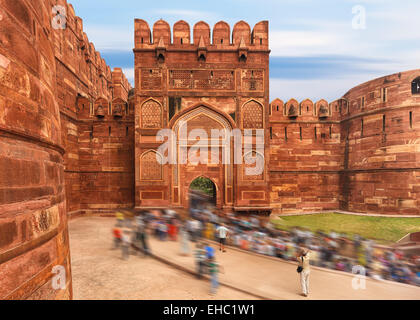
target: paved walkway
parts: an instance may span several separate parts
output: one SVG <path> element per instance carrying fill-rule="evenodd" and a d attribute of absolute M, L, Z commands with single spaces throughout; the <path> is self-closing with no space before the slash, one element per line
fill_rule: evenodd
<path fill-rule="evenodd" d="M 250 253 L 235 249 L 229 249 L 225 254 L 217 251 L 216 255 L 219 262 L 225 269 L 225 273 L 220 275 L 220 281 L 228 286 L 222 289 L 216 298 L 223 299 L 229 297 L 233 299 L 241 299 L 237 295 L 244 295 L 248 298 L 262 297 L 268 299 L 309 299 L 300 296 L 300 288 L 295 264 L 273 258 Z M 310 299 L 420 299 L 420 288 L 391 282 L 381 282 L 366 278 L 366 290 L 353 290 L 352 285 L 353 275 L 345 273 L 318 268 L 312 268 L 310 283 L 311 291 Z M 115 220 L 111 218 L 100 218 L 93 217 L 76 219 L 70 223 L 72 258 L 79 256 L 81 248 L 72 241 L 79 242 L 78 237 L 90 238 L 96 234 L 84 235 L 87 230 L 101 230 L 101 236 L 108 249 L 111 243 L 110 236 L 112 226 Z M 194 261 L 192 256 L 180 256 L 180 243 L 169 241 L 162 242 L 150 237 L 152 252 L 161 259 L 176 267 L 166 273 L 166 278 L 173 279 L 179 276 L 182 270 L 194 271 Z M 134 269 L 133 273 L 142 274 L 152 271 L 156 262 L 149 258 L 131 257 L 128 263 L 135 260 L 139 261 L 139 267 L 147 269 Z M 87 257 L 80 262 L 73 265 L 73 277 L 75 285 L 75 297 L 78 297 L 76 290 L 86 290 L 79 287 L 79 276 L 85 274 L 79 271 L 80 263 L 86 268 L 91 268 Z M 93 249 L 97 257 L 92 257 L 96 264 L 98 259 L 104 260 L 112 259 L 108 267 L 123 263 L 117 258 L 112 256 L 108 253 Z M 151 299 L 163 299 L 171 297 L 169 287 L 162 296 L 152 295 Z M 189 279 L 195 282 L 187 285 L 207 286 L 207 282 Z M 172 298 L 183 299 L 183 295 L 176 295 L 174 292 Z M 119 281 L 118 276 L 111 281 L 117 286 Z M 186 283 L 181 288 L 177 288 L 179 293 L 186 289 Z M 233 288 L 239 289 L 243 292 L 232 290 L 224 291 Z M 245 292 L 251 293 L 255 296 L 245 294 Z M 159 282 L 160 278 L 153 280 Z M 154 285 L 152 279 L 150 285 Z M 152 267 L 147 265 L 153 263 Z"/>
<path fill-rule="evenodd" d="M 216 296 L 209 295 L 209 282 L 197 280 L 193 276 L 162 263 L 152 258 L 142 258 L 138 256 L 130 256 L 128 261 L 121 260 L 121 250 L 112 250 L 112 240 L 111 229 L 114 224 L 114 218 L 91 217 L 75 219 L 69 222 L 70 241 L 74 300 L 81 300 L 168 300 L 179 299 L 184 300 L 211 299 L 219 299 L 226 300 L 231 299 L 250 300 L 256 297 L 225 287 L 221 287 Z"/>

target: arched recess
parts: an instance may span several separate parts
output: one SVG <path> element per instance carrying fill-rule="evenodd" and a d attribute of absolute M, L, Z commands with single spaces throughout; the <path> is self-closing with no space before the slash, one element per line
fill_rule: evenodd
<path fill-rule="evenodd" d="M 243 104 L 242 109 L 242 123 L 243 129 L 264 129 L 264 108 L 262 104 L 256 100 L 252 99 Z"/>
<path fill-rule="evenodd" d="M 101 97 L 97 99 L 94 104 L 94 114 L 99 117 L 103 117 L 108 114 L 110 113 L 109 107 L 109 103 L 105 98 Z"/>
<path fill-rule="evenodd" d="M 286 104 L 284 110 L 284 115 L 288 116 L 290 118 L 296 118 L 299 114 L 299 104 L 297 100 L 292 98 Z"/>
<path fill-rule="evenodd" d="M 188 188 L 194 170 L 187 160 L 184 164 L 179 163 L 185 158 L 181 154 L 186 155 L 185 151 L 191 145 L 191 141 L 180 136 L 182 124 L 186 124 L 188 129 L 187 134 L 196 124 L 207 132 L 209 138 L 208 142 L 210 143 L 211 134 L 209 130 L 213 129 L 226 130 L 230 131 L 236 127 L 235 123 L 229 115 L 213 106 L 202 102 L 198 103 L 183 110 L 173 117 L 169 124 L 177 138 L 177 152 L 178 160 L 177 165 L 172 166 L 172 192 L 174 203 L 184 205 L 187 198 Z M 200 171 L 198 176 L 206 174 L 219 181 L 220 185 L 216 184 L 218 191 L 217 206 L 228 205 L 232 205 L 234 197 L 233 193 L 234 175 L 233 157 L 234 153 L 233 143 L 233 139 L 226 139 L 231 136 L 228 135 L 219 140 L 219 155 L 224 164 L 215 166 L 199 164 L 197 167 Z M 223 148 L 230 152 L 222 152 Z M 229 144 L 230 148 L 226 149 Z"/>
<path fill-rule="evenodd" d="M 169 123 L 168 127 L 173 128 L 177 127 L 177 125 L 181 119 L 184 120 L 190 117 L 191 112 L 197 112 L 196 110 L 200 109 L 198 112 L 202 111 L 207 110 L 215 115 L 215 117 L 221 119 L 225 119 L 222 121 L 227 121 L 229 128 L 236 128 L 236 125 L 232 118 L 228 114 L 214 106 L 205 102 L 198 102 L 186 108 L 179 112 L 173 117 Z"/>
<path fill-rule="evenodd" d="M 330 110 L 328 102 L 324 99 L 322 99 L 315 103 L 315 115 L 322 116 L 327 116 L 330 114 Z"/>
<path fill-rule="evenodd" d="M 189 186 L 189 201 L 191 209 L 194 205 L 194 194 L 192 194 L 192 192 L 197 191 L 201 192 L 208 196 L 208 199 L 203 199 L 204 204 L 207 204 L 204 202 L 209 202 L 213 204 L 213 205 L 217 205 L 218 198 L 220 197 L 219 192 L 219 188 L 216 182 L 211 178 L 206 175 L 202 174 L 198 175 L 190 181 Z M 208 182 L 205 186 L 199 186 L 197 189 L 195 185 L 194 184 L 198 181 L 199 181 L 201 185 L 203 182 Z M 205 187 L 205 189 L 213 189 L 211 190 L 203 190 L 203 188 L 201 187 Z"/>
<path fill-rule="evenodd" d="M 163 180 L 163 169 L 162 162 L 163 158 L 161 154 L 154 150 L 148 150 L 143 153 L 140 157 L 140 181 L 159 181 Z"/>
<path fill-rule="evenodd" d="M 141 111 L 140 109 L 141 117 L 141 127 L 147 129 L 157 129 L 163 127 L 163 112 L 161 103 L 156 100 L 152 98 L 148 98 L 141 106 Z"/>
<path fill-rule="evenodd" d="M 243 158 L 242 173 L 242 180 L 260 181 L 264 179 L 264 156 L 260 153 L 256 151 L 250 151 L 245 154 Z"/>

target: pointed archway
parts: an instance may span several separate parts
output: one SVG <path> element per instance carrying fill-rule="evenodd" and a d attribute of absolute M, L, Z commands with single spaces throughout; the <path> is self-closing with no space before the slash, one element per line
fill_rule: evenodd
<path fill-rule="evenodd" d="M 189 200 L 190 198 L 189 204 L 191 209 L 203 209 L 209 204 L 215 207 L 217 203 L 217 188 L 215 184 L 211 179 L 204 176 L 200 176 L 193 180 L 190 185 L 189 190 Z"/>
<path fill-rule="evenodd" d="M 223 130 L 231 131 L 236 125 L 228 115 L 214 107 L 203 102 L 183 110 L 172 119 L 169 125 L 173 130 L 177 138 L 177 164 L 172 167 L 172 185 L 173 205 L 178 205 L 186 208 L 190 206 L 190 202 L 188 198 L 191 183 L 198 177 L 204 177 L 210 179 L 216 185 L 217 196 L 213 199 L 217 208 L 233 206 L 234 169 L 232 164 L 233 154 L 233 145 L 228 135 L 222 133 L 221 139 L 213 139 L 212 136 L 213 131 L 224 132 Z M 194 163 L 190 157 L 190 152 L 197 140 L 188 136 L 192 130 L 198 128 L 204 136 L 200 138 L 201 146 L 209 152 L 203 158 L 207 158 L 208 162 L 201 162 Z M 185 135 L 181 134 L 183 131 Z"/>

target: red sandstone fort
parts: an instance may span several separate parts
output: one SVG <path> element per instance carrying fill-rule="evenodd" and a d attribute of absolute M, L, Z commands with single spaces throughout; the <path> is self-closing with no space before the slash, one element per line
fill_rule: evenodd
<path fill-rule="evenodd" d="M 367 82 L 349 90 L 344 96 L 333 102 L 304 100 L 269 101 L 269 34 L 267 21 L 259 22 L 252 28 L 242 20 L 232 27 L 222 21 L 211 28 L 206 22 L 199 22 L 192 28 L 184 21 L 176 22 L 172 28 L 163 20 L 157 21 L 151 29 L 145 20 L 135 20 L 135 90 L 131 87 L 120 68 L 111 70 L 84 32 L 82 19 L 76 16 L 72 6 L 64 0 L 0 0 L 0 299 L 67 299 L 72 297 L 67 224 L 68 217 L 109 211 L 120 208 L 188 207 L 188 192 L 191 181 L 202 176 L 211 179 L 217 189 L 216 204 L 221 210 L 241 212 L 282 213 L 343 210 L 352 212 L 420 215 L 420 70 L 402 72 Z M 244 175 L 245 165 L 194 165 L 188 164 L 162 165 L 158 162 L 156 133 L 163 128 L 178 130 L 182 119 L 190 128 L 221 129 L 265 129 L 264 173 L 253 176 Z M 67 275 L 67 289 L 51 290 L 51 268 L 56 265 L 64 265 Z M 52 29 L 52 7 L 58 4 L 67 8 L 66 29 Z M 189 148 L 188 142 L 179 148 Z"/>

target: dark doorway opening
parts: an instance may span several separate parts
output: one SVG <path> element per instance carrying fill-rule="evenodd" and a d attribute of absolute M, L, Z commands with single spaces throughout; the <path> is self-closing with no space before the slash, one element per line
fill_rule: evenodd
<path fill-rule="evenodd" d="M 217 192 L 216 187 L 212 180 L 208 178 L 204 177 L 199 177 L 191 182 L 189 189 L 190 209 L 197 210 L 204 210 L 210 205 L 216 206 L 217 196 Z"/>

